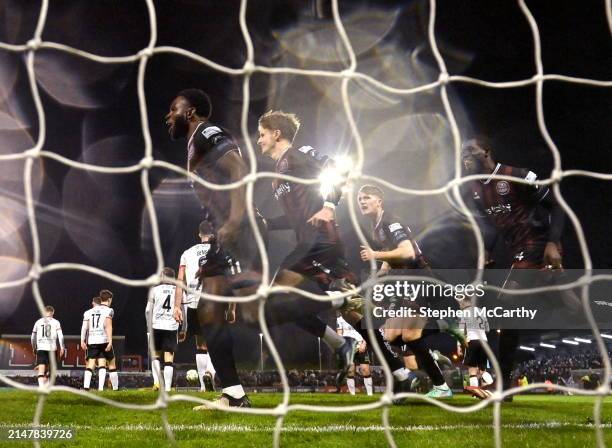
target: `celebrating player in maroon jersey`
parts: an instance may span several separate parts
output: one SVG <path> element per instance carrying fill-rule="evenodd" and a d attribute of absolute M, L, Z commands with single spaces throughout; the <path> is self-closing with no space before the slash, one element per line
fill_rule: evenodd
<path fill-rule="evenodd" d="M 358 195 L 358 203 L 361 213 L 368 218 L 371 224 L 370 229 L 370 238 L 372 242 L 372 248 L 363 246 L 360 254 L 363 261 L 373 260 L 383 262 L 379 274 L 393 273 L 406 274 L 406 269 L 422 269 L 426 274 L 431 275 L 431 270 L 417 243 L 412 237 L 410 228 L 392 213 L 384 209 L 384 194 L 381 189 L 373 185 L 365 185 L 360 188 Z M 424 338 L 439 331 L 438 325 L 434 321 L 430 322 L 423 318 L 421 323 L 415 318 L 396 318 L 388 320 L 384 327 L 385 339 L 392 343 L 406 343 L 409 349 L 407 357 L 414 356 L 419 367 L 427 373 L 432 380 L 434 387 L 427 395 L 433 398 L 441 398 L 452 397 L 452 393 L 431 354 Z M 455 335 L 459 336 L 457 327 L 449 327 L 448 321 L 441 321 L 440 326 Z M 417 300 L 422 302 L 422 297 Z"/>
<path fill-rule="evenodd" d="M 510 274 L 506 282 L 506 288 L 517 288 L 519 285 L 517 280 L 511 278 L 515 269 L 562 269 L 562 261 L 560 239 L 564 222 L 564 212 L 547 186 L 540 186 L 532 184 L 538 177 L 535 173 L 526 169 L 513 167 L 495 162 L 492 156 L 492 146 L 486 138 L 480 137 L 465 141 L 462 146 L 462 160 L 467 173 L 491 175 L 486 179 L 473 181 L 468 184 L 473 200 L 480 212 L 488 218 L 498 233 L 502 235 L 514 258 Z M 510 377 L 513 366 L 516 347 L 519 339 L 519 332 L 515 329 L 503 329 L 500 336 L 499 355 L 504 389 L 510 388 Z M 506 175 L 529 181 L 524 183 L 495 179 L 493 175 Z M 494 238 L 486 242 L 487 260 L 495 242 Z M 528 287 L 532 285 L 521 284 L 520 287 Z"/>

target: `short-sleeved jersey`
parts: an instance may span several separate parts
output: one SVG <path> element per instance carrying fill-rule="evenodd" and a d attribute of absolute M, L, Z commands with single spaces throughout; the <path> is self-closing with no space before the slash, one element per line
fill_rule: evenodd
<path fill-rule="evenodd" d="M 337 318 L 337 330 L 342 330 L 342 336 L 347 337 L 353 338 L 359 342 L 363 341 L 363 338 L 360 333 L 355 330 L 347 321 L 341 316 Z"/>
<path fill-rule="evenodd" d="M 176 286 L 171 284 L 161 284 L 151 289 L 148 300 L 153 304 L 152 311 L 152 328 L 162 330 L 177 330 L 179 326 L 178 322 L 174 319 L 173 314 Z"/>
<path fill-rule="evenodd" d="M 274 198 L 279 202 L 291 227 L 295 231 L 298 243 L 311 242 L 317 237 L 322 241 L 329 240 L 333 241 L 337 240 L 337 235 L 328 235 L 330 231 L 334 233 L 335 225 L 327 229 L 322 228 L 317 229 L 307 222 L 314 214 L 321 210 L 325 202 L 320 192 L 320 186 L 316 184 L 308 185 L 281 179 L 273 179 L 272 184 Z M 289 147 L 276 163 L 276 172 L 304 179 L 317 179 L 320 175 L 322 170 L 331 159 L 309 146 L 303 146 L 299 148 Z"/>
<path fill-rule="evenodd" d="M 98 305 L 84 312 L 83 320 L 87 322 L 87 344 L 104 344 L 109 342 L 106 332 L 106 329 L 108 324 L 107 319 L 113 319 L 114 315 L 114 310 L 106 305 Z"/>
<path fill-rule="evenodd" d="M 475 181 L 471 183 L 473 199 L 480 211 L 490 219 L 496 228 L 503 236 L 506 242 L 513 252 L 518 252 L 526 247 L 546 244 L 550 222 L 550 217 L 538 207 L 538 203 L 551 193 L 547 187 L 494 179 L 490 177 L 483 181 Z M 538 178 L 534 172 L 524 169 L 498 164 L 491 176 L 496 174 L 516 177 L 532 182 Z"/>
<path fill-rule="evenodd" d="M 189 288 L 196 289 L 198 285 L 198 280 L 196 276 L 201 265 L 205 267 L 205 266 L 209 259 L 215 255 L 217 255 L 220 250 L 218 245 L 207 243 L 199 243 L 184 251 L 180 260 L 180 267 L 185 266 L 185 282 Z M 183 301 L 190 308 L 196 308 L 199 300 L 197 296 L 193 294 L 184 292 Z"/>
<path fill-rule="evenodd" d="M 487 340 L 486 332 L 490 331 L 488 320 L 484 314 L 476 314 L 475 310 L 478 309 L 482 312 L 482 308 L 470 306 L 470 307 L 464 309 L 465 311 L 464 315 L 459 320 L 459 327 L 462 329 L 468 340 Z"/>
<path fill-rule="evenodd" d="M 411 229 L 406 225 L 395 215 L 387 211 L 383 211 L 381 216 L 372 231 L 371 236 L 373 242 L 372 249 L 388 251 L 396 249 L 402 241 L 411 241 L 416 256 L 413 260 L 409 260 L 402 262 L 389 262 L 390 268 L 396 269 L 424 268 L 427 264 L 425 259 L 416 241 L 412 237 Z"/>
<path fill-rule="evenodd" d="M 234 151 L 241 155 L 240 148 L 227 131 L 209 122 L 203 122 L 198 125 L 187 144 L 188 162 L 188 170 L 198 175 L 207 181 L 218 184 L 225 184 L 230 183 L 229 177 L 217 165 L 218 161 L 227 154 Z M 223 191 L 208 189 L 197 183 L 192 184 L 202 206 L 208 211 L 208 219 L 218 228 L 223 224 L 229 215 L 231 201 L 229 191 Z"/>
<path fill-rule="evenodd" d="M 59 321 L 50 317 L 46 317 L 37 320 L 33 328 L 32 333 L 36 346 L 36 350 L 45 351 L 55 351 L 57 348 L 57 343 L 58 331 L 61 331 L 61 325 Z"/>

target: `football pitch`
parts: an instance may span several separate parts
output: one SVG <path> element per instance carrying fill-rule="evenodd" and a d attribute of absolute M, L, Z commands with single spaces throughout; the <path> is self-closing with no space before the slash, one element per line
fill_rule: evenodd
<path fill-rule="evenodd" d="M 170 446 L 162 426 L 162 411 L 137 411 L 120 409 L 64 392 L 54 392 L 47 398 L 41 422 L 53 427 L 74 428 L 77 437 L 70 441 L 45 441 L 42 446 L 106 447 L 113 446 Z M 522 395 L 515 397 L 514 403 L 504 403 L 502 407 L 502 439 L 505 447 L 575 447 L 596 446 L 596 439 L 593 424 L 593 397 Z M 391 407 L 389 421 L 397 446 L 442 447 L 493 447 L 492 407 L 465 414 L 444 411 L 435 406 L 418 401 L 412 401 L 405 405 Z M 251 415 L 214 411 L 192 412 L 193 402 L 170 402 L 167 412 L 168 420 L 174 431 L 178 447 L 253 447 L 272 446 L 272 434 L 276 421 L 272 416 Z M 382 421 L 382 409 L 361 412 L 333 413 L 290 411 L 284 422 L 280 442 L 287 447 L 387 447 Z M 29 392 L 6 390 L 0 392 L 0 425 L 5 433 L 8 426 L 30 425 L 36 407 L 36 396 Z M 291 394 L 291 404 L 345 406 L 374 402 L 378 396 L 323 394 L 297 394 Z M 102 392 L 101 396 L 126 403 L 153 404 L 157 398 L 157 393 L 150 391 L 127 390 L 116 392 Z M 607 398 L 602 405 L 602 422 L 606 445 L 612 445 L 612 398 Z M 282 402 L 282 394 L 250 394 L 253 406 L 273 408 Z M 446 402 L 460 408 L 477 402 L 472 398 L 462 394 Z M 31 442 L 15 442 L 0 439 L 0 446 L 31 446 Z M 212 400 L 216 394 L 194 394 Z"/>

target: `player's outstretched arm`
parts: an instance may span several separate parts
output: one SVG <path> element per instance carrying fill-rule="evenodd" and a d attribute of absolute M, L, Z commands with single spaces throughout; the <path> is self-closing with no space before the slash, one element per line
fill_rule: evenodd
<path fill-rule="evenodd" d="M 240 226 L 242 222 L 246 208 L 246 188 L 244 185 L 230 190 L 230 213 L 228 219 L 217 232 L 217 236 L 221 244 L 230 244 L 238 239 Z M 236 151 L 231 151 L 224 155 L 218 162 L 217 166 L 228 174 L 230 182 L 234 182 L 239 181 L 245 177 L 248 171 L 245 162 Z"/>

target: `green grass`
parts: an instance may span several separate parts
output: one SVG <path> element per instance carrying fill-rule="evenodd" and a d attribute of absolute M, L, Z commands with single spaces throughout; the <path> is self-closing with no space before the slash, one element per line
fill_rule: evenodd
<path fill-rule="evenodd" d="M 42 422 L 55 426 L 76 427 L 76 439 L 69 442 L 43 442 L 42 446 L 96 447 L 169 446 L 162 426 L 161 411 L 146 411 L 123 410 L 67 393 L 54 393 L 46 400 Z M 593 398 L 574 396 L 543 396 L 526 395 L 516 397 L 513 403 L 504 404 L 502 408 L 502 436 L 505 447 L 574 447 L 595 446 L 595 432 L 592 426 Z M 390 407 L 390 421 L 397 446 L 441 447 L 488 447 L 493 445 L 492 407 L 466 414 L 449 412 L 419 401 L 414 401 L 407 405 Z M 272 429 L 276 421 L 274 417 L 228 413 L 217 411 L 193 412 L 191 402 L 173 402 L 167 409 L 168 420 L 174 428 L 179 447 L 259 447 L 272 445 Z M 281 445 L 287 447 L 387 447 L 382 425 L 381 409 L 369 411 L 344 413 L 290 412 L 284 422 L 285 431 L 281 434 Z M 30 424 L 35 411 L 36 399 L 34 394 L 20 391 L 0 391 L 0 427 Z M 368 403 L 377 400 L 361 395 L 355 396 L 330 394 L 291 394 L 291 403 L 330 406 L 344 406 Z M 154 392 L 129 390 L 116 392 L 103 392 L 102 396 L 126 403 L 153 404 L 158 396 Z M 254 407 L 273 408 L 281 402 L 281 394 L 251 394 Z M 612 422 L 611 399 L 607 399 L 603 406 L 604 436 L 608 445 L 612 445 Z M 460 408 L 476 403 L 471 397 L 460 395 L 446 402 Z M 0 446 L 32 446 L 31 444 L 0 441 Z M 214 394 L 192 394 L 212 399 Z"/>

